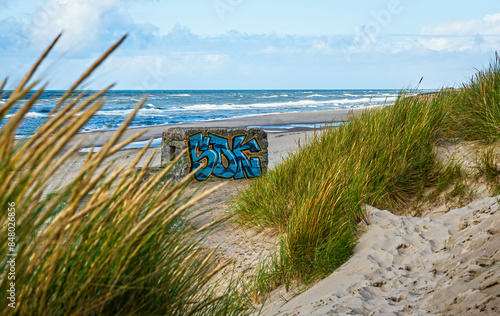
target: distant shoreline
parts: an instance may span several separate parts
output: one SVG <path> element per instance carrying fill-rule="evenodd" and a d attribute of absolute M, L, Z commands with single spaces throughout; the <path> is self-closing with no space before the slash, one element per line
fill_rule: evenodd
<path fill-rule="evenodd" d="M 401 90 L 341 90 L 275 91 L 263 90 L 255 92 L 249 91 L 183 91 L 162 91 L 145 93 L 123 90 L 125 91 L 111 91 L 104 95 L 106 101 L 80 131 L 81 133 L 106 132 L 116 130 L 144 97 L 148 96 L 143 105 L 138 111 L 128 128 L 134 129 L 195 123 L 218 122 L 236 119 L 246 120 L 251 117 L 265 117 L 272 115 L 287 113 L 336 110 L 362 108 L 387 105 L 395 102 Z M 29 137 L 33 134 L 37 127 L 42 125 L 48 119 L 53 108 L 65 93 L 64 91 L 48 91 L 43 93 L 41 98 L 29 111 L 16 133 L 17 138 Z M 326 122 L 320 119 L 313 122 L 322 124 Z M 13 112 L 6 115 L 7 120 L 12 116 Z M 308 114 L 307 121 L 301 123 L 310 124 Z M 26 101 L 25 99 L 19 101 L 20 104 Z M 257 121 L 254 125 L 262 125 Z"/>
<path fill-rule="evenodd" d="M 149 127 L 139 127 L 127 128 L 122 137 L 122 140 L 141 132 L 146 132 L 141 136 L 135 141 L 143 141 L 160 137 L 165 130 L 175 127 L 214 127 L 237 128 L 246 128 L 252 126 L 264 126 L 268 127 L 290 125 L 320 124 L 342 122 L 346 120 L 351 113 L 358 114 L 364 111 L 380 107 L 370 107 L 368 108 L 344 109 L 328 110 L 305 112 L 298 112 L 274 114 L 270 114 L 258 116 L 200 122 L 181 124 L 162 125 Z M 106 140 L 114 134 L 115 130 L 97 131 L 77 134 L 69 144 L 71 146 L 82 138 L 86 138 L 81 147 L 102 146 Z M 292 132 L 310 130 L 309 128 L 305 128 L 297 127 L 284 132 Z"/>

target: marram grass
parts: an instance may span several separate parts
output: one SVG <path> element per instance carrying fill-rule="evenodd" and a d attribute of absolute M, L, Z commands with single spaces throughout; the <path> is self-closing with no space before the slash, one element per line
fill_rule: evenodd
<path fill-rule="evenodd" d="M 281 236 L 279 250 L 263 261 L 249 289 L 259 296 L 281 284 L 290 285 L 293 280 L 306 284 L 329 274 L 349 258 L 356 244 L 360 221 L 366 217 L 363 205 L 368 204 L 400 214 L 418 214 L 419 205 L 435 198 L 451 186 L 450 197 L 464 197 L 468 191 L 460 161 L 450 161 L 444 165 L 437 160 L 433 150 L 440 140 L 447 139 L 456 142 L 473 140 L 490 146 L 480 156 L 477 163 L 479 174 L 490 183 L 492 194 L 498 194 L 500 186 L 497 147 L 500 137 L 500 57 L 495 54 L 495 58 L 488 68 L 480 71 L 460 89 L 443 89 L 438 93 L 428 96 L 418 96 L 415 91 L 402 91 L 393 105 L 379 109 L 371 110 L 350 118 L 345 126 L 338 128 L 328 128 L 314 138 L 304 147 L 243 192 L 236 201 L 235 213 L 242 224 L 260 228 L 274 228 Z"/>
<path fill-rule="evenodd" d="M 479 141 L 485 144 L 491 144 L 497 142 L 500 138 L 500 56 L 495 53 L 495 57 L 488 67 L 479 71 L 472 77 L 468 83 L 463 84 L 461 89 L 455 95 L 456 101 L 450 109 L 450 114 L 447 118 L 447 122 L 446 126 L 452 135 L 461 139 Z"/>
<path fill-rule="evenodd" d="M 88 154 L 83 168 L 70 184 L 44 197 L 44 189 L 60 166 L 73 156 L 80 143 L 74 144 L 71 149 L 63 151 L 72 138 L 104 103 L 103 94 L 112 87 L 90 94 L 75 94 L 76 88 L 123 42 L 123 38 L 91 66 L 60 100 L 49 117 L 29 140 L 15 141 L 14 136 L 23 118 L 40 97 L 45 87 L 32 80 L 33 74 L 57 41 L 53 42 L 0 108 L 0 118 L 7 121 L 0 131 L 0 216 L 2 241 L 0 247 L 3 257 L 0 264 L 0 291 L 6 294 L 11 282 L 15 282 L 16 309 L 9 307 L 4 294 L 1 314 L 28 315 L 83 315 L 87 314 L 120 315 L 134 314 L 195 315 L 241 314 L 244 308 L 233 287 L 228 286 L 226 291 L 217 290 L 214 277 L 228 262 L 218 263 L 213 251 L 209 253 L 201 247 L 202 238 L 210 225 L 199 231 L 193 231 L 182 222 L 190 208 L 211 192 L 195 195 L 185 195 L 188 176 L 179 182 L 159 185 L 173 164 L 159 173 L 144 180 L 146 168 L 136 171 L 134 167 L 145 153 L 147 148 L 142 149 L 130 165 L 122 167 L 104 163 L 105 159 L 141 135 L 136 135 L 120 142 L 122 134 L 145 100 L 141 101 L 113 136 L 105 143 L 100 151 Z M 7 210 L 9 204 L 15 206 L 15 246 L 12 252 L 16 254 L 15 280 L 8 280 L 7 275 L 9 267 L 5 254 L 9 252 L 7 237 L 9 216 Z M 6 114 L 35 88 L 39 89 L 7 120 Z M 5 87 L 5 80 L 1 85 L 0 92 Z"/>
<path fill-rule="evenodd" d="M 264 267 L 275 278 L 259 276 L 269 284 L 290 283 L 292 279 L 307 283 L 329 274 L 350 257 L 356 243 L 359 230 L 358 223 L 366 217 L 363 205 L 368 204 L 395 212 L 411 204 L 423 195 L 424 190 L 436 183 L 442 174 L 450 171 L 435 161 L 433 149 L 440 133 L 440 126 L 446 113 L 444 103 L 448 99 L 440 95 L 431 99 L 414 97 L 412 91 L 403 91 L 392 106 L 371 110 L 350 118 L 345 126 L 338 128 L 329 128 L 312 139 L 306 146 L 248 188 L 237 200 L 236 212 L 241 223 L 264 228 L 274 228 L 281 233 L 279 256 L 272 258 L 273 265 Z"/>

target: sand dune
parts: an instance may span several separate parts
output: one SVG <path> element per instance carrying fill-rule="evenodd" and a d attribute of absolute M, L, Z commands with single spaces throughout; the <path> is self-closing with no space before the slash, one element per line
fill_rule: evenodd
<path fill-rule="evenodd" d="M 459 209 L 454 210 L 435 218 L 400 217 L 388 212 L 369 207 L 369 217 L 371 222 L 356 248 L 354 256 L 340 268 L 308 290 L 283 305 L 283 301 L 275 300 L 266 304 L 263 315 L 451 315 L 500 315 L 500 219 L 499 202 L 497 198 L 486 198 Z"/>

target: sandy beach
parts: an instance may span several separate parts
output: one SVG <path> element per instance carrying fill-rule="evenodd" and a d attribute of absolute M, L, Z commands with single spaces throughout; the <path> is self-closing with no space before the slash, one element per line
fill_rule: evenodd
<path fill-rule="evenodd" d="M 366 226 L 367 233 L 362 236 L 352 258 L 328 277 L 300 295 L 286 302 L 280 298 L 279 290 L 275 292 L 264 308 L 263 315 L 497 315 L 500 311 L 500 229 L 500 219 L 499 202 L 497 198 L 486 198 L 434 218 L 423 218 L 396 216 L 389 212 L 369 207 L 368 211 L 371 224 Z"/>
<path fill-rule="evenodd" d="M 285 125 L 318 125 L 344 121 L 350 113 L 360 113 L 365 109 L 357 109 L 349 110 L 341 109 L 339 110 L 331 110 L 304 112 L 273 114 L 233 119 L 201 122 L 186 124 L 180 124 L 150 127 L 146 128 L 131 128 L 126 131 L 121 139 L 124 139 L 140 132 L 145 132 L 137 141 L 149 140 L 151 138 L 159 138 L 166 129 L 173 127 L 214 127 L 237 128 L 244 128 L 254 126 L 278 127 Z M 105 140 L 113 134 L 113 131 L 83 133 L 76 136 L 70 144 L 71 145 L 85 136 L 86 140 L 81 147 L 99 146 L 103 144 Z M 308 128 L 297 127 L 286 131 L 293 132 L 311 130 Z"/>
<path fill-rule="evenodd" d="M 444 213 L 436 213 L 422 218 L 398 216 L 386 211 L 367 206 L 370 223 L 365 225 L 366 232 L 361 237 L 352 258 L 332 274 L 296 297 L 280 288 L 271 293 L 262 310 L 262 315 L 472 315 L 494 315 L 500 312 L 500 207 L 498 198 L 491 197 L 473 201 L 470 205 Z M 243 273 L 252 270 L 261 258 L 275 249 L 278 238 L 268 231 L 257 231 L 241 227 L 231 220 L 217 228 L 204 245 L 209 248 L 219 247 L 217 251 L 221 258 L 234 260 L 232 264 L 226 268 L 225 272 Z M 226 127 L 268 126 L 288 124 L 312 124 L 344 120 L 348 111 L 327 111 L 321 112 L 283 114 L 232 120 L 181 125 L 187 127 L 221 126 Z M 245 180 L 234 182 L 225 186 L 207 200 L 199 209 L 206 213 L 192 222 L 194 228 L 201 227 L 215 218 L 229 214 L 232 206 L 232 199 L 252 181 Z M 314 131 L 310 130 L 294 130 L 284 133 L 269 133 L 269 168 L 273 168 L 313 136 Z M 49 190 L 69 182 L 83 164 L 85 154 L 80 153 L 66 164 L 55 177 Z M 138 149 L 121 150 L 108 159 L 115 161 L 118 166 L 133 161 Z M 99 145 L 109 136 L 110 132 L 88 134 L 88 144 Z M 152 127 L 141 139 L 160 136 L 167 127 Z M 160 150 L 155 153 L 152 166 L 160 166 Z M 128 136 L 142 129 L 129 129 Z M 155 149 L 149 149 L 147 153 L 152 154 Z M 138 165 L 143 166 L 145 158 Z"/>

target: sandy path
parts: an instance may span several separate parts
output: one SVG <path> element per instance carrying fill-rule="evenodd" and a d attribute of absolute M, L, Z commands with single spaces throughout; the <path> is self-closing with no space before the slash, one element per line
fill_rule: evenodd
<path fill-rule="evenodd" d="M 277 241 L 277 237 L 268 232 L 257 232 L 251 229 L 244 228 L 230 220 L 216 228 L 214 232 L 207 237 L 204 244 L 208 248 L 218 248 L 217 253 L 221 259 L 230 259 L 234 262 L 222 272 L 233 272 L 239 274 L 246 272 L 248 277 L 252 274 L 248 270 L 254 268 L 262 255 L 266 255 L 273 250 Z M 212 221 L 230 214 L 232 209 L 232 201 L 240 191 L 253 182 L 250 180 L 226 182 L 225 186 L 215 192 L 201 203 L 193 215 L 203 213 L 203 215 L 190 220 L 193 228 L 197 229 Z M 295 152 L 299 146 L 304 144 L 314 135 L 314 131 L 301 131 L 303 132 L 268 133 L 269 147 L 269 168 L 272 169 L 291 153 Z M 79 153 L 73 157 L 59 169 L 50 182 L 46 193 L 53 192 L 58 188 L 71 182 L 78 174 L 82 168 L 87 154 Z M 117 166 L 130 165 L 140 149 L 126 149 L 118 152 L 106 159 L 103 165 L 113 161 Z M 161 160 L 159 147 L 150 167 L 159 167 Z M 152 147 L 139 162 L 138 167 L 143 167 L 148 157 L 155 151 Z M 207 189 L 219 185 L 222 181 L 212 181 L 202 185 L 202 189 Z M 192 183 L 191 190 L 199 189 L 200 183 Z"/>
<path fill-rule="evenodd" d="M 220 256 L 220 260 L 231 259 L 232 263 L 222 271 L 221 275 L 225 273 L 239 275 L 245 273 L 246 280 L 251 277 L 260 260 L 275 249 L 279 239 L 272 230 L 259 231 L 237 224 L 234 219 L 230 219 L 215 229 L 204 241 L 204 247 L 211 249 L 218 248 L 216 253 Z M 191 221 L 193 228 L 197 229 L 207 224 L 211 221 L 232 214 L 234 200 L 239 192 L 243 190 L 255 180 L 227 181 L 224 186 L 206 199 L 198 208 L 194 214 L 204 214 Z M 304 145 L 314 134 L 313 130 L 308 132 L 274 133 L 268 134 L 269 146 L 269 169 L 274 168 L 283 159 L 298 149 L 299 145 Z M 222 181 L 212 181 L 205 184 L 203 188 L 208 189 L 220 184 Z M 196 183 L 191 185 L 193 190 L 198 188 L 200 184 Z"/>
<path fill-rule="evenodd" d="M 268 133 L 269 147 L 269 168 L 271 169 L 291 153 L 297 150 L 299 144 L 303 144 L 314 135 L 314 131 L 304 131 L 300 132 L 278 133 Z M 57 171 L 49 185 L 47 192 L 52 192 L 58 187 L 65 185 L 75 178 L 83 165 L 87 155 L 86 153 L 79 153 L 72 157 Z M 118 166 L 128 165 L 133 161 L 140 149 L 126 149 L 119 151 L 106 159 L 103 165 L 110 162 L 114 162 Z M 157 150 L 151 163 L 150 167 L 159 167 L 161 162 L 160 148 L 156 148 Z M 155 148 L 150 148 L 139 162 L 137 167 L 143 167 L 148 158 L 153 154 Z"/>
<path fill-rule="evenodd" d="M 398 217 L 387 211 L 369 208 L 369 213 L 371 224 L 357 246 L 353 257 L 340 268 L 305 292 L 286 303 L 276 299 L 266 304 L 264 315 L 496 315 L 500 314 L 500 214 L 498 198 L 486 198 L 459 209 L 454 210 L 435 218 Z"/>

